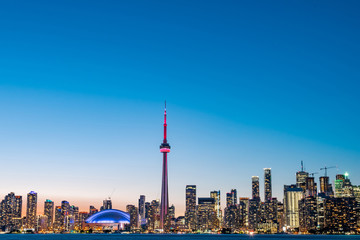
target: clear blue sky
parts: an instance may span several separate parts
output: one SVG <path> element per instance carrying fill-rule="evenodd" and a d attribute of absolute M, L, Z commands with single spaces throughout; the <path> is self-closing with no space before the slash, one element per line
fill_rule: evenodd
<path fill-rule="evenodd" d="M 0 125 L 1 197 L 11 191 L 24 196 L 31 190 L 38 191 L 40 201 L 50 198 L 58 202 L 65 199 L 85 210 L 91 204 L 99 206 L 104 198 L 112 194 L 114 206 L 123 210 L 127 203 L 135 204 L 140 194 L 145 194 L 148 201 L 160 197 L 161 165 L 162 158 L 159 149 L 162 138 L 163 100 L 168 101 L 168 133 L 172 151 L 169 155 L 170 202 L 177 206 L 177 215 L 183 215 L 186 184 L 197 184 L 199 196 L 207 196 L 211 190 L 221 190 L 223 204 L 225 193 L 236 187 L 239 196 L 250 196 L 251 176 L 258 175 L 263 182 L 263 168 L 271 166 L 273 177 L 273 195 L 281 200 L 283 185 L 295 183 L 295 172 L 299 169 L 301 159 L 309 172 L 320 172 L 319 167 L 336 165 L 339 169 L 328 170 L 332 180 L 337 172 L 349 171 L 353 184 L 360 184 L 360 127 L 360 96 L 359 92 L 360 62 L 359 1 L 325 1 L 2 1 L 0 9 Z"/>

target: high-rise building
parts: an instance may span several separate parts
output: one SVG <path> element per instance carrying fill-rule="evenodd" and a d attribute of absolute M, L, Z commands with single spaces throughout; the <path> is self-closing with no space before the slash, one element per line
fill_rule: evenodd
<path fill-rule="evenodd" d="M 14 192 L 12 192 L 7 195 L 6 195 L 4 199 L 1 203 L 1 208 L 0 206 L 1 214 L 1 219 L 0 217 L 1 223 L 1 227 L 5 230 L 10 231 L 15 229 L 14 224 L 14 219 L 16 214 L 16 197 Z"/>
<path fill-rule="evenodd" d="M 327 176 L 323 176 L 321 177 L 320 178 L 320 193 L 324 194 L 325 196 L 329 196 L 329 189 L 330 191 L 329 182 L 329 177 Z"/>
<path fill-rule="evenodd" d="M 209 230 L 217 229 L 219 226 L 218 220 L 216 216 L 215 207 L 215 199 L 211 198 L 198 198 L 197 215 L 197 229 L 201 231 L 202 232 L 211 231 Z"/>
<path fill-rule="evenodd" d="M 357 207 L 358 203 L 356 202 L 355 198 L 326 198 L 324 201 L 324 212 L 325 218 L 324 225 L 325 233 L 333 233 L 337 234 L 350 233 L 355 233 L 357 226 Z"/>
<path fill-rule="evenodd" d="M 27 194 L 27 207 L 26 216 L 27 228 L 30 228 L 35 229 L 36 225 L 37 202 L 37 193 L 33 191 L 31 191 L 31 192 Z"/>
<path fill-rule="evenodd" d="M 277 207 L 277 217 L 278 227 L 278 231 L 281 232 L 283 231 L 283 227 L 285 226 L 284 209 L 284 204 L 282 202 L 278 202 Z"/>
<path fill-rule="evenodd" d="M 261 203 L 258 197 L 256 197 L 254 198 L 249 200 L 249 204 L 248 219 L 248 229 L 251 231 L 253 231 L 257 229 L 257 224 L 259 223 L 260 219 L 260 211 Z"/>
<path fill-rule="evenodd" d="M 63 224 L 62 215 L 62 211 L 61 206 L 56 206 L 55 209 L 54 217 L 54 221 L 53 228 L 55 232 L 61 232 L 63 231 L 62 226 L 63 226 L 62 222 Z"/>
<path fill-rule="evenodd" d="M 237 190 L 235 189 L 231 189 L 231 192 L 226 194 L 227 196 L 226 203 L 227 207 L 233 205 L 237 205 Z"/>
<path fill-rule="evenodd" d="M 192 230 L 195 230 L 196 228 L 196 185 L 187 185 L 186 188 L 186 202 L 185 219 L 185 223 L 188 228 Z"/>
<path fill-rule="evenodd" d="M 53 228 L 54 211 L 54 202 L 48 199 L 44 202 L 44 215 L 47 216 L 47 229 L 50 230 Z"/>
<path fill-rule="evenodd" d="M 72 205 L 70 208 L 70 213 L 74 220 L 73 225 L 72 227 L 71 225 L 71 229 L 77 230 L 77 231 L 81 229 L 80 215 L 79 208 L 79 207 Z"/>
<path fill-rule="evenodd" d="M 247 198 L 241 197 L 239 200 L 239 208 L 240 222 L 240 226 L 243 230 L 247 229 L 248 225 L 248 220 L 249 202 L 249 198 Z"/>
<path fill-rule="evenodd" d="M 317 205 L 317 197 L 315 196 L 307 196 L 299 201 L 299 231 L 303 233 L 314 233 L 316 232 L 318 216 Z"/>
<path fill-rule="evenodd" d="M 220 190 L 216 191 L 214 191 L 210 192 L 210 198 L 214 198 L 215 200 L 215 207 L 216 215 L 218 219 L 220 225 L 221 227 L 222 219 L 222 212 L 221 207 L 220 194 Z"/>
<path fill-rule="evenodd" d="M 87 212 L 79 212 L 79 221 L 81 225 L 86 222 L 84 221 L 89 217 L 89 213 Z"/>
<path fill-rule="evenodd" d="M 285 222 L 287 227 L 291 229 L 294 229 L 299 227 L 299 200 L 302 199 L 303 195 L 303 189 L 299 188 L 295 185 L 285 185 L 284 188 L 284 206 Z"/>
<path fill-rule="evenodd" d="M 159 229 L 160 225 L 160 204 L 159 200 L 152 200 L 150 204 L 148 216 L 147 223 L 147 227 L 149 231 L 152 231 L 156 229 Z"/>
<path fill-rule="evenodd" d="M 89 216 L 90 216 L 98 212 L 98 209 L 91 205 L 89 208 Z"/>
<path fill-rule="evenodd" d="M 105 210 L 112 209 L 112 202 L 110 198 L 103 200 L 103 209 L 101 210 Z"/>
<path fill-rule="evenodd" d="M 145 209 L 145 195 L 140 195 L 140 197 L 138 201 L 139 217 L 140 217 L 141 225 L 146 224 Z"/>
<path fill-rule="evenodd" d="M 225 227 L 231 230 L 231 231 L 235 231 L 239 229 L 240 225 L 239 226 L 240 222 L 239 219 L 240 217 L 237 204 L 237 193 L 236 189 L 232 189 L 231 192 L 226 194 L 227 197 L 226 202 L 226 207 L 224 211 L 224 223 Z"/>
<path fill-rule="evenodd" d="M 38 215 L 36 218 L 36 229 L 35 227 L 36 232 L 46 232 L 48 228 L 48 217 L 45 215 Z"/>
<path fill-rule="evenodd" d="M 306 177 L 306 187 L 305 196 L 316 196 L 317 194 L 317 185 L 316 185 L 314 177 Z"/>
<path fill-rule="evenodd" d="M 304 191 L 305 193 L 306 185 L 306 179 L 309 175 L 309 173 L 304 171 L 303 162 L 302 160 L 301 162 L 301 171 L 298 171 L 296 174 L 296 185 L 298 188 L 302 188 Z"/>
<path fill-rule="evenodd" d="M 252 179 L 252 199 L 256 199 L 260 200 L 259 182 L 259 177 L 257 176 L 253 176 Z"/>
<path fill-rule="evenodd" d="M 15 196 L 15 202 L 14 217 L 17 218 L 21 218 L 22 216 L 22 196 Z"/>
<path fill-rule="evenodd" d="M 66 232 L 69 231 L 69 222 L 70 212 L 70 203 L 68 201 L 64 200 L 61 203 L 61 222 L 60 226 L 61 230 Z"/>
<path fill-rule="evenodd" d="M 138 223 L 139 219 L 138 208 L 133 205 L 127 205 L 126 208 L 127 211 L 130 215 L 130 227 L 132 230 L 138 228 Z"/>
<path fill-rule="evenodd" d="M 167 155 L 170 151 L 170 146 L 168 142 L 167 141 L 167 127 L 166 116 L 167 118 L 166 109 L 166 103 L 165 101 L 164 122 L 164 137 L 163 142 L 160 146 L 160 152 L 163 154 L 162 181 L 161 199 L 160 206 L 160 229 L 167 231 L 167 229 L 164 229 L 164 225 L 166 217 L 167 217 L 169 205 L 168 186 L 168 175 L 167 166 L 168 164 L 167 159 Z"/>
<path fill-rule="evenodd" d="M 271 201 L 272 197 L 272 192 L 271 175 L 271 168 L 264 168 L 264 181 L 265 201 Z"/>

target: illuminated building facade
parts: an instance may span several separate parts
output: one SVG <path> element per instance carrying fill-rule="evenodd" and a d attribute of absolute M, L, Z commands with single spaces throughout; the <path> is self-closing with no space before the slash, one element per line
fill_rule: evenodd
<path fill-rule="evenodd" d="M 260 200 L 259 182 L 259 177 L 257 176 L 253 176 L 252 179 L 252 199 L 256 199 Z"/>
<path fill-rule="evenodd" d="M 210 231 L 219 227 L 218 220 L 216 215 L 215 206 L 215 199 L 211 198 L 198 198 L 197 215 L 197 229 L 202 232 Z"/>
<path fill-rule="evenodd" d="M 152 200 L 148 209 L 147 218 L 147 228 L 149 231 L 153 231 L 160 228 L 160 204 L 159 200 L 153 200 L 153 202 Z"/>
<path fill-rule="evenodd" d="M 165 101 L 164 122 L 164 137 L 163 142 L 160 146 L 160 152 L 163 154 L 162 181 L 161 199 L 160 204 L 160 228 L 166 231 L 169 229 L 164 229 L 164 224 L 167 217 L 169 204 L 168 187 L 168 173 L 167 168 L 168 164 L 167 159 L 167 155 L 170 151 L 170 146 L 168 142 L 167 141 L 167 127 L 166 116 L 167 118 L 166 109 L 166 103 Z"/>
<path fill-rule="evenodd" d="M 271 201 L 272 197 L 272 192 L 271 175 L 271 168 L 264 168 L 264 190 L 265 202 L 267 201 Z"/>
<path fill-rule="evenodd" d="M 303 189 L 299 188 L 295 185 L 285 185 L 284 188 L 284 210 L 286 227 L 290 229 L 291 230 L 292 229 L 299 228 L 299 200 L 301 200 L 303 196 Z"/>
<path fill-rule="evenodd" d="M 105 210 L 112 209 L 112 202 L 110 198 L 108 199 L 103 200 L 103 205 L 101 209 L 101 210 Z"/>
<path fill-rule="evenodd" d="M 54 202 L 48 199 L 44 202 L 44 215 L 47 216 L 47 230 L 52 230 L 53 226 L 54 216 Z"/>
<path fill-rule="evenodd" d="M 306 185 L 305 196 L 311 196 L 315 197 L 317 194 L 317 183 L 316 185 L 314 177 L 307 177 L 306 180 Z"/>
<path fill-rule="evenodd" d="M 303 233 L 315 233 L 317 228 L 318 222 L 317 200 L 317 196 L 307 196 L 299 201 L 299 231 Z"/>
<path fill-rule="evenodd" d="M 224 224 L 226 228 L 231 229 L 231 231 L 234 231 L 239 229 L 240 225 L 240 218 L 237 203 L 237 193 L 236 189 L 232 189 L 231 192 L 227 193 L 226 196 L 227 196 L 226 201 L 226 207 L 224 211 Z"/>
<path fill-rule="evenodd" d="M 354 233 L 356 232 L 358 216 L 357 215 L 357 203 L 355 198 L 328 198 L 324 200 L 324 211 L 325 215 L 324 228 L 324 232 L 327 233 L 343 234 L 344 233 Z"/>
<path fill-rule="evenodd" d="M 142 225 L 146 224 L 146 220 L 145 213 L 146 213 L 145 208 L 145 195 L 140 195 L 140 197 L 138 201 L 139 216 L 140 218 L 141 225 Z"/>
<path fill-rule="evenodd" d="M 257 225 L 260 220 L 260 211 L 261 203 L 259 200 L 259 198 L 254 198 L 256 199 L 250 199 L 249 202 L 248 222 L 248 227 L 250 231 L 253 231 L 257 229 Z"/>
<path fill-rule="evenodd" d="M 54 221 L 53 228 L 55 232 L 61 232 L 62 230 L 62 215 L 61 206 L 56 206 L 55 208 L 54 217 Z"/>
<path fill-rule="evenodd" d="M 20 218 L 21 218 L 21 206 L 17 205 L 17 199 L 15 195 L 15 193 L 11 192 L 5 196 L 1 203 L 0 209 L 1 213 L 0 216 L 1 228 L 7 231 L 15 230 L 17 226 L 16 227 L 15 219 Z"/>
<path fill-rule="evenodd" d="M 38 215 L 36 218 L 36 226 L 35 228 L 36 232 L 46 232 L 48 229 L 48 217 L 44 215 Z"/>
<path fill-rule="evenodd" d="M 185 219 L 186 227 L 187 225 L 188 229 L 195 230 L 196 228 L 196 221 L 197 223 L 196 216 L 196 185 L 187 185 L 186 188 L 186 202 Z"/>
<path fill-rule="evenodd" d="M 216 191 L 214 191 L 210 192 L 210 198 L 214 198 L 215 200 L 215 208 L 216 214 L 221 228 L 222 220 L 222 214 L 221 205 L 220 190 Z"/>
<path fill-rule="evenodd" d="M 31 192 L 27 194 L 27 201 L 26 220 L 26 227 L 31 229 L 35 229 L 36 225 L 37 201 L 37 193 L 33 191 L 31 191 Z"/>
<path fill-rule="evenodd" d="M 304 171 L 303 162 L 302 160 L 301 162 L 301 171 L 298 171 L 296 174 L 296 185 L 298 188 L 302 188 L 304 191 L 305 193 L 306 187 L 306 178 L 309 177 L 309 173 Z"/>
<path fill-rule="evenodd" d="M 240 198 L 239 201 L 239 211 L 240 223 L 240 227 L 242 230 L 246 230 L 249 224 L 248 220 L 249 204 L 249 198 Z"/>
<path fill-rule="evenodd" d="M 322 194 L 326 196 L 331 196 L 329 197 L 333 196 L 332 184 L 329 183 L 329 177 L 327 176 L 323 176 L 319 178 L 320 182 L 320 194 Z"/>
<path fill-rule="evenodd" d="M 132 229 L 133 230 L 138 228 L 139 216 L 138 208 L 133 205 L 127 205 L 126 208 L 126 210 L 130 217 L 130 225 L 129 223 L 130 229 Z"/>

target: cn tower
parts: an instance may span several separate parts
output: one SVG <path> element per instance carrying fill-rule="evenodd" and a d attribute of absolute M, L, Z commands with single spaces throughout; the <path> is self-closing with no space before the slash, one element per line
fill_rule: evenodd
<path fill-rule="evenodd" d="M 163 155 L 163 160 L 162 181 L 161 201 L 160 206 L 160 228 L 164 230 L 164 223 L 166 219 L 168 212 L 169 201 L 168 194 L 168 182 L 167 161 L 167 155 L 170 151 L 170 146 L 167 141 L 167 130 L 166 115 L 167 117 L 166 110 L 166 101 L 165 101 L 164 122 L 164 137 L 163 142 L 160 146 L 160 151 Z"/>

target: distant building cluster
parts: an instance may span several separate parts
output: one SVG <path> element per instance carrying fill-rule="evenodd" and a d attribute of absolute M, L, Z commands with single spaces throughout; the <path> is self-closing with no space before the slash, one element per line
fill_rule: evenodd
<path fill-rule="evenodd" d="M 89 206 L 89 212 L 80 212 L 78 207 L 72 205 L 67 201 L 62 201 L 60 206 L 55 206 L 53 201 L 47 199 L 44 203 L 44 210 L 42 215 L 37 214 L 37 193 L 32 191 L 27 194 L 26 216 L 22 216 L 22 196 L 18 196 L 12 192 L 5 196 L 0 205 L 0 227 L 3 232 L 24 232 L 53 233 L 76 232 L 88 232 L 110 230 L 120 230 L 128 228 L 129 222 L 127 218 L 128 214 L 118 210 L 112 210 L 112 213 L 106 213 L 106 217 L 107 221 L 103 222 L 104 217 L 98 217 L 92 221 L 86 221 L 99 212 L 99 210 L 93 206 Z M 112 209 L 112 203 L 110 199 L 103 200 L 103 206 L 100 207 L 100 212 L 105 212 Z M 119 216 L 124 215 L 121 219 L 117 219 L 117 222 L 111 220 Z"/>
<path fill-rule="evenodd" d="M 72 205 L 67 201 L 62 201 L 60 206 L 55 206 L 53 201 L 45 200 L 43 214 L 39 215 L 37 211 L 37 193 L 32 191 L 27 194 L 26 205 L 26 216 L 22 216 L 23 198 L 12 192 L 5 196 L 0 205 L 0 227 L 3 232 L 29 232 L 50 233 L 79 232 L 96 232 L 123 231 L 149 233 L 158 232 L 215 233 L 279 233 L 286 232 L 291 233 L 314 234 L 318 233 L 327 234 L 357 234 L 360 230 L 360 186 L 353 186 L 347 173 L 337 174 L 332 185 L 325 169 L 325 176 L 319 177 L 319 185 L 315 182 L 314 173 L 309 173 L 303 170 L 296 173 L 296 184 L 284 185 L 284 192 L 283 203 L 272 196 L 271 168 L 264 168 L 264 199 L 260 199 L 260 182 L 258 176 L 253 176 L 251 183 L 252 197 L 238 197 L 237 189 L 231 189 L 226 195 L 226 206 L 222 210 L 221 205 L 220 191 L 210 191 L 209 196 L 197 197 L 197 185 L 187 185 L 185 191 L 185 216 L 175 216 L 175 205 L 170 206 L 164 218 L 163 226 L 161 226 L 160 209 L 161 204 L 159 200 L 146 201 L 145 195 L 141 195 L 136 205 L 126 205 L 126 212 L 113 209 L 111 199 L 105 199 L 100 209 L 90 206 L 88 212 L 80 212 L 78 207 Z"/>
<path fill-rule="evenodd" d="M 352 185 L 347 173 L 337 175 L 333 185 L 327 175 L 327 168 L 325 168 L 325 176 L 319 178 L 319 190 L 313 174 L 302 170 L 296 173 L 296 184 L 284 185 L 284 197 L 282 202 L 272 196 L 271 168 L 264 168 L 264 200 L 260 199 L 260 184 L 258 175 L 252 177 L 252 197 L 237 197 L 237 189 L 232 189 L 226 196 L 226 206 L 222 211 L 221 206 L 220 191 L 211 191 L 209 196 L 197 197 L 197 185 L 187 185 L 185 190 L 186 194 L 185 202 L 186 208 L 184 216 L 175 217 L 175 209 L 173 205 L 169 209 L 169 214 L 166 218 L 163 231 L 168 232 L 211 233 L 265 233 L 269 234 L 276 233 L 329 234 L 358 234 L 360 230 L 360 186 Z M 160 201 L 145 202 L 145 196 L 141 195 L 139 201 L 138 207 L 129 204 L 127 209 L 131 218 L 131 231 L 136 232 L 155 232 L 160 226 L 159 209 Z"/>

